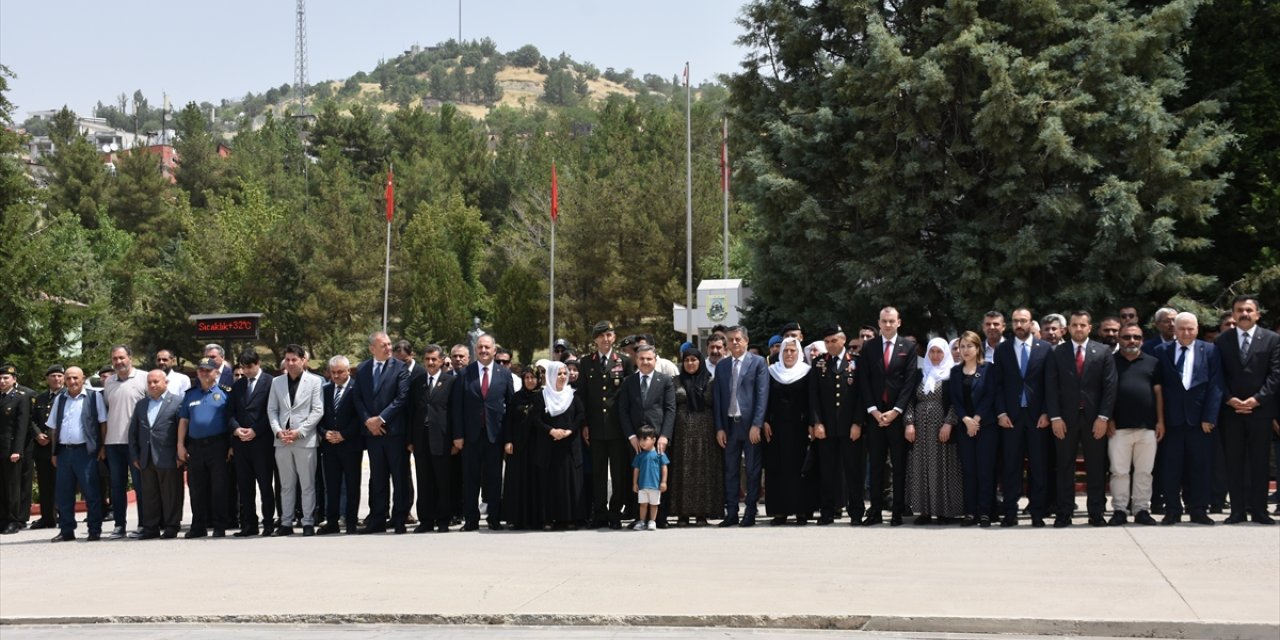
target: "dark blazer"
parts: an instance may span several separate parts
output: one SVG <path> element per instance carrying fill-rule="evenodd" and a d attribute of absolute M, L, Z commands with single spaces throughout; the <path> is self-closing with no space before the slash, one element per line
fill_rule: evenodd
<path fill-rule="evenodd" d="M 1194 351 L 1193 366 L 1190 389 L 1185 389 L 1176 365 L 1180 344 L 1162 345 L 1156 352 L 1161 378 L 1161 388 L 1165 411 L 1164 418 L 1167 426 L 1194 426 L 1198 428 L 1201 423 L 1217 424 L 1223 397 L 1222 365 L 1218 350 L 1214 345 L 1197 339 L 1191 347 Z"/>
<path fill-rule="evenodd" d="M 362 439 L 364 431 L 363 422 L 357 419 L 354 405 L 355 387 L 354 380 L 349 380 L 340 405 L 335 407 L 334 400 L 336 387 L 333 382 L 326 382 L 322 388 L 322 394 L 324 406 L 324 415 L 317 429 L 321 448 L 354 446 L 358 448 L 363 446 Z M 342 436 L 343 442 L 336 445 L 328 443 L 324 436 L 330 431 L 335 431 Z"/>
<path fill-rule="evenodd" d="M 1046 375 L 1047 412 L 1050 418 L 1061 418 L 1069 425 L 1089 425 L 1099 416 L 1112 417 L 1117 393 L 1118 376 L 1111 347 L 1091 339 L 1085 344 L 1084 372 L 1082 377 L 1077 375 L 1075 359 L 1075 343 L 1069 339 L 1054 348 Z"/>
<path fill-rule="evenodd" d="M 450 409 L 452 398 L 452 390 L 457 378 L 439 371 L 433 388 L 428 389 L 427 385 L 430 377 L 423 367 L 423 374 L 412 378 L 410 389 L 412 410 L 409 420 L 409 441 L 413 446 L 416 455 L 448 455 L 451 451 L 453 432 Z"/>
<path fill-rule="evenodd" d="M 1154 336 L 1145 340 L 1141 346 L 1141 350 L 1149 355 L 1155 356 L 1158 349 L 1166 343 L 1161 335 L 1157 332 Z M 1176 343 L 1176 339 L 1169 342 L 1168 344 L 1172 344 Z"/>
<path fill-rule="evenodd" d="M 625 379 L 618 399 L 618 409 L 624 437 L 631 438 L 641 426 L 648 424 L 656 429 L 659 437 L 665 437 L 670 441 L 673 436 L 676 409 L 675 396 L 675 384 L 671 377 L 655 370 L 651 375 L 650 384 L 647 397 L 641 399 L 641 375 L 638 371 Z"/>
<path fill-rule="evenodd" d="M 896 409 L 902 413 L 911 398 L 919 381 L 919 366 L 915 341 L 899 335 L 895 337 L 888 369 L 884 366 L 884 338 L 879 336 L 864 344 L 859 356 L 858 377 L 861 404 L 864 410 L 874 407 L 881 412 Z M 887 389 L 889 402 L 883 401 Z"/>
<path fill-rule="evenodd" d="M 151 399 L 149 395 L 139 400 L 135 406 L 128 430 L 128 442 L 130 459 L 142 468 L 147 468 L 153 464 L 160 469 L 177 469 L 178 422 L 181 397 L 166 392 L 162 397 L 162 404 L 153 423 L 148 418 L 148 411 Z M 151 460 L 154 452 L 156 461 Z"/>
<path fill-rule="evenodd" d="M 1046 341 L 1034 338 L 1028 354 L 1027 376 L 1022 377 L 1019 351 L 1021 343 L 1015 339 L 1005 341 L 996 348 L 990 377 L 994 379 L 997 389 L 995 397 L 995 412 L 997 416 L 1007 415 L 1011 421 L 1017 421 L 1021 416 L 1021 397 L 1024 390 L 1027 396 L 1027 411 L 1033 421 L 1045 412 L 1045 374 L 1053 347 Z"/>
<path fill-rule="evenodd" d="M 1277 401 L 1277 395 L 1280 391 L 1280 337 L 1274 332 L 1258 326 L 1254 331 L 1249 350 L 1247 362 L 1241 362 L 1239 344 L 1239 329 L 1233 329 L 1223 333 L 1215 340 L 1220 356 L 1225 389 L 1224 401 L 1233 397 L 1245 400 L 1255 396 L 1260 404 L 1249 417 L 1257 421 L 1270 421 L 1280 415 L 1280 405 Z"/>
<path fill-rule="evenodd" d="M 837 361 L 838 354 L 821 355 L 812 365 L 809 374 L 809 412 L 808 421 L 810 425 L 822 424 L 828 434 L 838 434 L 842 437 L 848 437 L 853 424 L 864 424 L 865 408 L 861 403 L 857 385 L 858 371 L 858 359 L 846 351 L 846 357 Z"/>
<path fill-rule="evenodd" d="M 767 404 L 769 380 L 765 358 L 748 351 L 743 357 L 739 369 L 738 389 L 736 398 L 742 418 L 742 434 L 745 438 L 747 427 L 763 427 Z M 732 425 L 728 418 L 732 376 L 732 356 L 726 356 L 718 363 L 715 377 L 713 381 L 713 415 L 716 431 L 724 431 L 731 436 L 735 434 L 729 431 Z"/>
<path fill-rule="evenodd" d="M 479 440 L 484 435 L 490 444 L 503 442 L 503 429 L 506 407 L 514 393 L 510 371 L 506 367 L 490 362 L 488 396 L 481 396 L 481 375 L 479 362 L 471 362 L 453 384 L 451 402 L 453 438 L 469 443 Z"/>
<path fill-rule="evenodd" d="M 0 451 L 6 458 L 13 453 L 25 455 L 25 448 L 32 432 L 31 424 L 35 395 L 28 390 L 16 384 L 10 395 L 0 397 Z"/>
<path fill-rule="evenodd" d="M 979 417 L 981 428 L 995 428 L 997 424 L 996 402 L 1000 394 L 999 382 L 995 374 L 996 368 L 993 364 L 984 362 L 977 368 L 977 375 L 974 379 L 971 391 L 975 415 Z M 964 403 L 964 364 L 958 364 L 953 367 L 946 383 L 949 406 L 955 413 L 957 425 L 961 425 L 964 418 L 970 416 Z M 1012 341 L 1005 340 L 997 350 Z"/>
<path fill-rule="evenodd" d="M 248 386 L 248 377 L 236 381 L 231 387 L 230 399 L 231 405 L 230 425 L 232 430 L 245 427 L 252 427 L 256 435 L 253 441 L 249 444 L 261 442 L 272 442 L 274 438 L 267 414 L 267 407 L 270 394 L 271 382 L 273 377 L 262 370 L 257 379 L 251 396 L 246 393 Z M 233 445 L 247 444 L 236 438 L 232 438 Z"/>
<path fill-rule="evenodd" d="M 357 419 L 362 428 L 367 419 L 376 415 L 381 417 L 385 424 L 386 435 L 399 436 L 405 433 L 404 422 L 408 399 L 408 374 L 403 363 L 392 357 L 387 360 L 381 372 L 381 382 L 376 394 L 374 390 L 373 372 L 375 361 L 371 358 L 361 363 L 354 376 L 355 386 L 352 399 Z"/>

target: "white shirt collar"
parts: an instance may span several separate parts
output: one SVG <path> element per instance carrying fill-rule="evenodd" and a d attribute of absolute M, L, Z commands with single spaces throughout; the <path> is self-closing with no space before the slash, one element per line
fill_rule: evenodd
<path fill-rule="evenodd" d="M 1086 348 L 1090 340 L 1086 339 L 1086 341 L 1082 343 L 1078 343 L 1073 340 L 1071 341 L 1074 346 L 1073 351 L 1077 351 L 1081 348 Z"/>

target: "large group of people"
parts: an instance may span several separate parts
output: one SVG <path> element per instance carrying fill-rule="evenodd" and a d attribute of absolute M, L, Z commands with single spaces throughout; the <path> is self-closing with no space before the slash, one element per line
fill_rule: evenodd
<path fill-rule="evenodd" d="M 1193 313 L 1161 308 L 1148 338 L 1131 306 L 1098 322 L 1086 310 L 1035 318 L 1028 308 L 985 314 L 980 329 L 921 343 L 900 333 L 901 317 L 893 306 L 880 310 L 877 324 L 849 332 L 833 323 L 808 345 L 797 322 L 756 347 L 744 326 L 717 327 L 700 348 L 686 342 L 674 363 L 659 356 L 650 336 L 619 337 L 610 321 L 592 326 L 592 353 L 579 357 L 561 340 L 548 358 L 520 368 L 489 334 L 449 349 L 373 334 L 359 366 L 340 354 L 315 367 L 303 345 L 287 345 L 273 377 L 251 347 L 229 362 L 218 344 L 205 347 L 194 382 L 178 370 L 172 350 L 153 354 L 154 369 L 142 371 L 128 345 L 116 345 L 98 388 L 80 366 L 51 365 L 40 394 L 20 384 L 15 367 L 0 367 L 1 529 L 56 528 L 55 542 L 76 539 L 78 493 L 89 539 L 109 538 L 175 538 L 181 533 L 187 495 L 192 513 L 185 538 L 432 532 L 520 529 L 629 528 L 646 531 L 676 526 L 753 527 L 762 507 L 771 525 L 798 524 L 902 525 L 1017 526 L 1025 516 L 1033 527 L 1070 527 L 1076 515 L 1077 456 L 1083 457 L 1086 523 L 1093 526 L 1215 523 L 1211 513 L 1227 512 L 1223 523 L 1272 523 L 1267 501 L 1272 447 L 1280 450 L 1280 336 L 1261 326 L 1257 298 L 1242 295 L 1208 336 Z M 137 491 L 136 528 L 128 530 L 128 487 Z M 38 489 L 40 518 L 30 523 L 33 488 Z"/>

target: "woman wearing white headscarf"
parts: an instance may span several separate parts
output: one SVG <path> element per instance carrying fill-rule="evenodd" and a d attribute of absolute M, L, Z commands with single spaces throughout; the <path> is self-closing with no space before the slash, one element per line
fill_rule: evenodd
<path fill-rule="evenodd" d="M 798 524 L 805 524 L 813 510 L 812 491 L 808 489 L 802 473 L 808 442 L 809 391 L 808 376 L 811 366 L 803 361 L 801 343 L 793 336 L 781 341 L 779 361 L 768 367 L 770 386 L 764 425 L 765 443 L 763 453 L 764 468 L 767 485 L 766 508 L 774 526 L 784 524 L 789 515 L 794 515 Z"/>
<path fill-rule="evenodd" d="M 920 383 L 905 410 L 904 419 L 906 440 L 913 443 L 908 460 L 907 499 L 911 509 L 917 513 L 916 525 L 930 524 L 936 519 L 943 525 L 965 514 L 962 471 L 960 457 L 952 431 L 955 420 L 947 383 L 955 364 L 947 340 L 935 337 L 928 343 Z"/>
<path fill-rule="evenodd" d="M 579 434 L 586 418 L 581 401 L 575 397 L 574 388 L 568 384 L 568 371 L 563 363 L 556 361 L 540 361 L 539 365 L 545 369 L 545 383 L 539 395 L 535 398 L 531 415 L 536 429 L 545 434 L 537 449 L 537 464 L 541 472 L 543 493 L 543 520 L 556 529 L 564 529 L 585 518 L 581 508 L 582 480 L 582 453 Z"/>

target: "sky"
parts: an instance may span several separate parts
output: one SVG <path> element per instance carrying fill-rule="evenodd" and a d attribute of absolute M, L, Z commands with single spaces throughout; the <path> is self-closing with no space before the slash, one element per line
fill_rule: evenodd
<path fill-rule="evenodd" d="M 216 0 L 209 2 L 160 2 L 140 0 L 4 0 L 0 2 L 0 62 L 18 77 L 9 79 L 15 122 L 25 120 L 29 111 L 68 106 L 81 115 L 91 115 L 95 103 L 113 104 L 117 95 L 141 89 L 152 106 L 158 106 L 166 92 L 174 105 L 237 98 L 294 81 L 295 0 Z M 532 43 L 548 58 L 564 52 L 575 60 L 594 63 L 598 68 L 634 69 L 637 78 L 649 72 L 669 78 L 680 73 L 688 60 L 694 83 L 737 71 L 747 51 L 734 43 L 743 31 L 736 21 L 746 0 L 461 0 L 462 38 L 469 40 L 490 37 L 504 53 Z M 344 79 L 358 71 L 371 71 L 380 59 L 395 57 L 414 44 L 429 45 L 458 37 L 459 0 L 311 0 L 307 5 L 308 81 Z"/>

